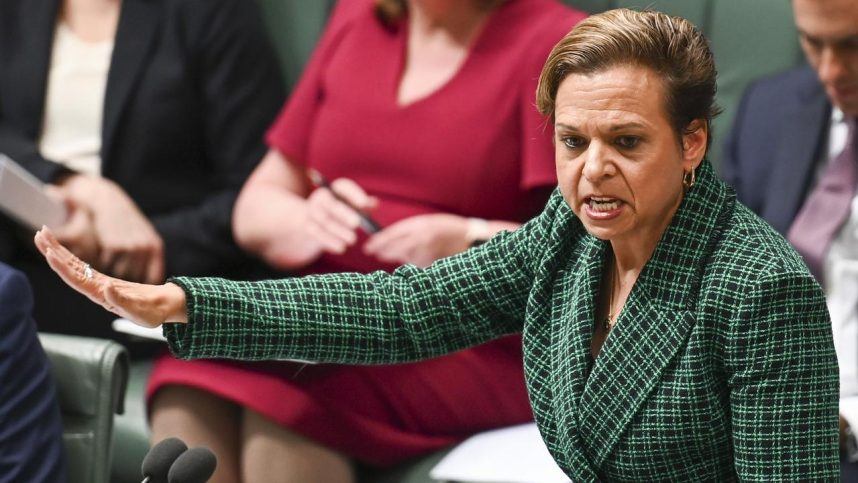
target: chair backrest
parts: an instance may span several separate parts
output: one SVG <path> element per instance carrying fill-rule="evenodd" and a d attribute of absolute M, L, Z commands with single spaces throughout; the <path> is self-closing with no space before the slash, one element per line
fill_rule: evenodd
<path fill-rule="evenodd" d="M 696 24 L 710 38 L 719 72 L 718 103 L 725 111 L 714 123 L 714 141 L 710 159 L 717 165 L 720 159 L 721 146 L 730 126 L 741 95 L 748 83 L 757 78 L 801 64 L 803 60 L 790 10 L 790 2 L 782 0 L 562 0 L 567 4 L 593 14 L 611 8 L 626 7 L 639 9 L 648 8 L 687 18 Z M 265 20 L 280 56 L 285 76 L 290 87 L 294 85 L 321 31 L 334 0 L 259 0 L 264 14 Z"/>
<path fill-rule="evenodd" d="M 63 421 L 63 437 L 68 465 L 70 483 L 108 483 L 112 456 L 111 443 L 114 413 L 122 413 L 122 403 L 128 376 L 128 354 L 124 347 L 115 342 L 101 339 L 42 333 L 39 337 L 51 364 Z"/>
<path fill-rule="evenodd" d="M 320 35 L 335 0 L 257 0 L 262 11 L 264 22 L 268 30 L 278 55 L 285 80 L 289 88 L 293 87 L 299 78 L 302 70 L 314 47 Z"/>

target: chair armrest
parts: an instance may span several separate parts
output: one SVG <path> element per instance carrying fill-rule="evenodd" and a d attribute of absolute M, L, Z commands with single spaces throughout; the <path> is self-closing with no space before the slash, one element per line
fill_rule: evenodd
<path fill-rule="evenodd" d="M 40 333 L 39 337 L 52 366 L 52 373 L 57 389 L 57 394 L 63 421 L 63 436 L 71 481 L 99 483 L 108 482 L 112 455 L 111 443 L 114 413 L 121 413 L 128 376 L 129 364 L 128 354 L 124 347 L 117 343 L 109 340 L 54 334 Z"/>

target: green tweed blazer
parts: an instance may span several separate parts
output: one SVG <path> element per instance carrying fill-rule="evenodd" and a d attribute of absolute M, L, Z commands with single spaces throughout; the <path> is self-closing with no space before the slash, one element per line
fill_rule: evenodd
<path fill-rule="evenodd" d="M 341 274 L 258 282 L 234 282 L 210 278 L 173 280 L 186 290 L 190 324 L 164 324 L 172 351 L 181 358 L 225 358 L 251 360 L 291 358 L 357 364 L 391 363 L 440 356 L 508 333 L 523 332 L 526 381 L 536 421 L 553 458 L 574 481 L 627 481 L 838 480 L 838 370 L 823 292 L 785 240 L 741 204 L 705 162 L 696 185 L 691 188 L 636 283 L 617 322 L 594 363 L 589 351 L 595 320 L 594 309 L 608 244 L 588 234 L 557 191 L 542 214 L 515 232 L 500 234 L 483 246 L 440 261 L 425 269 L 403 266 L 393 273 Z"/>

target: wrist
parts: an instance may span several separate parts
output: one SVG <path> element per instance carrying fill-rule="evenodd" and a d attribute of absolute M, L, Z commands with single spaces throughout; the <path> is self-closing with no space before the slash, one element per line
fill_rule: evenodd
<path fill-rule="evenodd" d="M 162 303 L 164 307 L 164 312 L 165 316 L 164 322 L 177 323 L 188 323 L 187 304 L 187 299 L 184 291 L 180 286 L 169 282 L 162 285 L 163 293 Z"/>

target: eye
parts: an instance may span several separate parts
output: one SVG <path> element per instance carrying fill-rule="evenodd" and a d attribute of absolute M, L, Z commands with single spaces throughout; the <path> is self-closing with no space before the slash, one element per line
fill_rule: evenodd
<path fill-rule="evenodd" d="M 801 40 L 805 43 L 806 47 L 813 51 L 817 51 L 821 50 L 822 46 L 822 42 L 818 39 L 805 36 L 801 36 Z"/>
<path fill-rule="evenodd" d="M 634 148 L 639 144 L 640 138 L 636 136 L 621 136 L 615 139 L 615 144 L 623 149 L 630 149 Z"/>
<path fill-rule="evenodd" d="M 562 142 L 570 149 L 577 149 L 581 148 L 586 145 L 586 140 L 579 136 L 567 136 L 562 138 Z"/>

